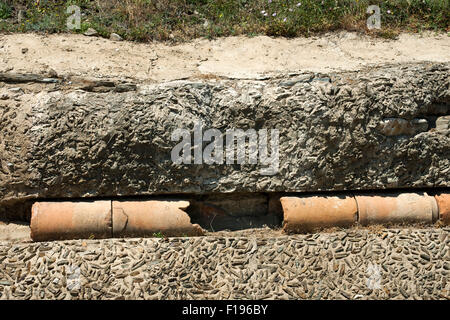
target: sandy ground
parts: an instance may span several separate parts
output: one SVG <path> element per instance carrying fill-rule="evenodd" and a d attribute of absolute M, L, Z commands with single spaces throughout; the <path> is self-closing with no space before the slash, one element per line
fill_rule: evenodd
<path fill-rule="evenodd" d="M 17 242 L 22 242 L 31 241 L 30 234 L 30 230 L 29 223 L 23 222 L 19 222 L 7 223 L 0 221 L 0 241 Z"/>
<path fill-rule="evenodd" d="M 171 45 L 160 43 L 148 43 L 116 42 L 102 38 L 63 34 L 46 36 L 33 34 L 0 35 L 0 71 L 43 73 L 47 73 L 52 69 L 62 76 L 106 77 L 113 78 L 131 78 L 147 82 L 154 82 L 201 77 L 212 75 L 234 78 L 256 78 L 264 73 L 295 71 L 329 72 L 341 70 L 356 70 L 365 66 L 384 63 L 400 63 L 426 61 L 441 62 L 450 62 L 450 36 L 443 34 L 426 33 L 421 35 L 415 34 L 401 34 L 397 40 L 376 39 L 355 33 L 341 32 L 327 34 L 320 37 L 287 39 L 262 36 L 250 38 L 246 37 L 236 37 L 222 38 L 212 41 L 200 39 L 185 44 Z"/>

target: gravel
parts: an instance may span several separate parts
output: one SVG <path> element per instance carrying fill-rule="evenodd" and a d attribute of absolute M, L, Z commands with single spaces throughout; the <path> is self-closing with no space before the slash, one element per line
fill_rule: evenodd
<path fill-rule="evenodd" d="M 405 229 L 358 229 L 303 235 L 283 235 L 279 233 L 250 232 L 210 234 L 204 237 L 192 238 L 157 238 L 85 240 L 33 243 L 0 242 L 0 299 L 449 299 L 450 291 L 449 270 L 450 262 L 449 241 L 449 228 Z"/>

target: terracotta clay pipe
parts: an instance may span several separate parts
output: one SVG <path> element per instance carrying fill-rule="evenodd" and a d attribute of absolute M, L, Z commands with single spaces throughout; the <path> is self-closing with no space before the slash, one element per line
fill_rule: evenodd
<path fill-rule="evenodd" d="M 204 231 L 199 225 L 191 223 L 188 214 L 184 211 L 189 205 L 189 201 L 113 201 L 113 233 L 114 237 L 133 237 L 150 236 L 156 233 L 160 233 L 165 236 L 198 236 L 203 235 Z"/>
<path fill-rule="evenodd" d="M 448 225 L 450 225 L 450 194 L 446 194 L 442 193 L 441 194 L 435 195 L 435 200 L 436 199 L 439 211 L 439 217 L 443 224 Z"/>
<path fill-rule="evenodd" d="M 32 207 L 32 213 L 30 226 L 31 228 L 31 237 L 33 241 L 42 241 L 55 240 L 93 238 L 109 238 L 112 236 L 111 205 L 111 201 L 94 201 L 92 202 L 36 202 Z"/>
<path fill-rule="evenodd" d="M 37 202 L 32 207 L 31 230 L 31 238 L 35 241 L 41 241 L 98 238 L 125 237 L 144 237 L 159 234 L 166 236 L 194 236 L 203 235 L 203 229 L 198 225 L 190 223 L 190 217 L 183 210 L 189 206 L 189 201 L 95 201 L 91 202 L 85 201 L 83 202 Z"/>
<path fill-rule="evenodd" d="M 283 197 L 280 199 L 284 213 L 284 221 L 283 230 L 288 233 L 293 232 L 309 232 L 317 229 L 329 227 L 348 227 L 354 224 L 357 218 L 357 207 L 356 202 L 353 196 L 309 196 L 307 197 Z"/>
<path fill-rule="evenodd" d="M 438 219 L 438 209 L 436 201 L 433 197 L 425 193 L 403 193 L 399 194 L 373 195 L 359 195 L 355 197 L 358 205 L 359 221 L 362 225 L 390 223 L 432 223 Z"/>

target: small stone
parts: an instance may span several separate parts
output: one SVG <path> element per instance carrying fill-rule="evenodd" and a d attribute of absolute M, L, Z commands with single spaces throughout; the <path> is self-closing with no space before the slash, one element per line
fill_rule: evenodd
<path fill-rule="evenodd" d="M 347 292 L 342 290 L 339 292 L 347 299 L 351 299 L 351 295 Z"/>
<path fill-rule="evenodd" d="M 48 71 L 48 75 L 53 78 L 59 77 L 58 76 L 57 72 L 53 69 L 49 69 Z"/>
<path fill-rule="evenodd" d="M 110 40 L 115 41 L 121 41 L 124 39 L 121 36 L 115 33 L 111 33 L 110 38 Z"/>
<path fill-rule="evenodd" d="M 22 88 L 18 87 L 13 87 L 15 88 L 10 88 L 9 91 L 15 93 L 23 93 L 23 92 Z"/>
<path fill-rule="evenodd" d="M 88 28 L 86 32 L 83 34 L 86 36 L 97 36 L 98 34 L 98 33 L 95 29 L 91 28 Z"/>
<path fill-rule="evenodd" d="M 22 48 L 21 50 L 22 54 L 26 54 L 28 52 L 28 48 Z"/>
<path fill-rule="evenodd" d="M 69 291 L 72 296 L 78 296 L 79 292 L 76 290 L 71 290 Z"/>
<path fill-rule="evenodd" d="M 421 253 L 420 256 L 421 258 L 427 261 L 430 261 L 430 256 L 424 253 Z"/>
<path fill-rule="evenodd" d="M 450 116 L 445 116 L 437 118 L 436 123 L 436 130 L 442 131 L 450 129 Z"/>
<path fill-rule="evenodd" d="M 409 294 L 401 287 L 400 286 L 399 290 L 402 295 L 407 299 L 409 298 Z"/>

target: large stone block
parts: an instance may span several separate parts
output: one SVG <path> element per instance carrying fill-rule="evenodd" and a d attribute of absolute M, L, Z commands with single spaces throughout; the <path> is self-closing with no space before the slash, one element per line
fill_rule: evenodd
<path fill-rule="evenodd" d="M 41 91 L 35 92 L 31 84 L 6 84 L 0 90 L 5 100 L 0 100 L 0 211 L 5 215 L 18 214 L 10 206 L 28 199 L 47 198 L 98 197 L 164 194 L 206 194 L 240 192 L 294 192 L 336 190 L 370 190 L 396 188 L 450 187 L 450 132 L 445 130 L 433 128 L 437 118 L 450 115 L 449 64 L 420 64 L 372 67 L 355 72 L 344 72 L 326 75 L 309 73 L 290 75 L 277 75 L 257 80 L 237 80 L 227 79 L 130 85 L 128 90 L 115 90 L 120 86 L 111 83 L 104 93 L 89 89 L 77 90 L 67 84 L 40 83 Z M 193 163 L 199 148 L 192 148 L 192 164 L 176 163 L 171 158 L 172 151 L 180 141 L 172 141 L 172 134 L 178 129 L 187 129 L 193 134 L 188 138 L 194 140 L 194 123 L 203 122 L 203 129 L 217 129 L 215 133 L 225 134 L 227 129 L 255 129 L 261 143 L 262 136 L 258 130 L 279 130 L 278 167 L 274 161 L 265 164 L 257 163 L 228 164 L 206 163 Z M 399 135 L 384 134 L 380 129 L 387 119 L 404 119 L 411 129 L 400 131 Z M 269 176 L 262 169 L 271 166 L 275 169 Z M 200 149 L 206 152 L 208 143 L 204 142 Z M 10 91 L 13 86 L 23 89 Z"/>

